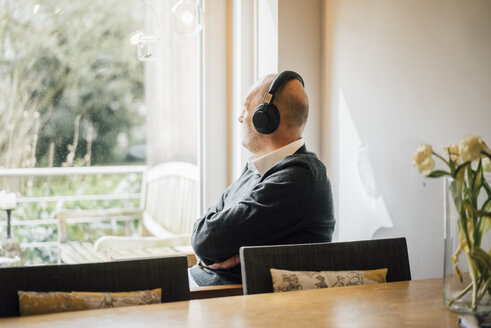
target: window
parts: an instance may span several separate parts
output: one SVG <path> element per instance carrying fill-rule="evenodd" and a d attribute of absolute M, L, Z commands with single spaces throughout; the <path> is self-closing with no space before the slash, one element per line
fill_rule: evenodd
<path fill-rule="evenodd" d="M 3 242 L 0 257 L 12 259 L 19 253 L 14 265 L 25 264 L 56 263 L 60 261 L 60 244 L 68 240 L 91 244 L 103 235 L 135 235 L 139 233 L 141 218 L 136 215 L 103 221 L 80 218 L 62 226 L 55 213 L 67 209 L 76 209 L 139 208 L 145 192 L 143 176 L 150 168 L 166 162 L 182 162 L 198 166 L 201 58 L 200 35 L 176 27 L 172 9 L 179 1 L 103 0 L 72 1 L 38 0 L 0 0 L 0 120 L 3 128 L 0 132 L 0 189 L 16 195 L 17 204 L 11 215 L 9 226 L 5 210 L 0 213 L 0 239 L 5 242 L 7 233 L 20 244 L 21 249 L 9 248 Z"/>

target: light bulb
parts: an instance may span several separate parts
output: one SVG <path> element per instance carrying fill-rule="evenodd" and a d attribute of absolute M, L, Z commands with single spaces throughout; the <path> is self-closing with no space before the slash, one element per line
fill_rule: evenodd
<path fill-rule="evenodd" d="M 194 20 L 194 15 L 192 13 L 188 12 L 184 12 L 181 16 L 180 19 L 183 24 L 188 25 L 192 24 Z"/>
<path fill-rule="evenodd" d="M 129 38 L 129 44 L 137 46 L 138 58 L 141 61 L 154 61 L 158 58 L 159 46 L 159 39 L 157 36 L 149 34 L 145 34 L 139 31 L 135 31 Z"/>
<path fill-rule="evenodd" d="M 154 35 L 140 34 L 138 38 L 137 46 L 138 48 L 138 57 L 140 61 L 155 61 L 158 57 L 158 48 L 159 42 L 158 44 L 159 39 Z"/>
<path fill-rule="evenodd" d="M 134 45 L 138 44 L 140 36 L 142 35 L 142 32 L 138 31 L 137 31 L 135 32 L 134 32 L 130 35 L 129 42 L 130 45 Z"/>
<path fill-rule="evenodd" d="M 134 12 L 135 21 L 139 24 L 139 29 L 131 33 L 129 39 L 130 45 L 134 45 L 137 47 L 138 59 L 141 61 L 153 61 L 157 60 L 159 56 L 160 38 L 160 27 L 159 18 L 154 8 L 148 5 L 143 5 L 139 10 Z M 136 20 L 137 16 L 139 20 Z"/>
<path fill-rule="evenodd" d="M 201 7 L 196 3 L 192 0 L 179 0 L 172 8 L 172 25 L 175 31 L 179 33 L 187 36 L 192 35 L 200 31 L 203 27 L 203 13 Z"/>

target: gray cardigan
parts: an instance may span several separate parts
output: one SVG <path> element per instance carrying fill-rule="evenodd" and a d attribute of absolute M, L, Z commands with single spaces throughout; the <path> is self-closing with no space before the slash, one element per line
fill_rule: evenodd
<path fill-rule="evenodd" d="M 217 204 L 209 208 L 205 215 L 195 222 L 192 237 L 192 246 L 199 259 L 206 265 L 221 262 L 239 253 L 239 247 L 244 246 L 294 244 L 321 242 L 330 242 L 335 223 L 331 188 L 324 165 L 313 152 L 308 152 L 303 145 L 295 154 L 286 157 L 267 171 L 262 176 L 246 168 L 240 177 L 225 191 Z M 199 286 L 241 283 L 240 266 L 225 270 L 213 270 L 196 265 L 189 270 Z"/>

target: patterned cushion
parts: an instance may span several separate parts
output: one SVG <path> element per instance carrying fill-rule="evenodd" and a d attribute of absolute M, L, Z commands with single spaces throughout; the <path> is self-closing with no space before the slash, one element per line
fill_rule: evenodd
<path fill-rule="evenodd" d="M 374 270 L 358 271 L 296 271 L 280 270 L 271 268 L 271 272 L 274 292 L 280 292 L 296 290 L 302 290 L 337 287 L 356 285 L 372 284 L 386 282 L 387 268 Z"/>
<path fill-rule="evenodd" d="M 44 292 L 18 291 L 19 303 L 20 315 L 28 315 L 72 311 L 93 309 L 119 307 L 135 305 L 139 305 L 161 303 L 161 288 L 150 290 L 127 292 L 117 292 L 113 293 L 109 292 Z"/>

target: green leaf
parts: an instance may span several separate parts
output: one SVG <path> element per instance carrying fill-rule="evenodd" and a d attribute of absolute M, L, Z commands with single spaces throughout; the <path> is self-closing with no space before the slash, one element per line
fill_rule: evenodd
<path fill-rule="evenodd" d="M 449 175 L 450 177 L 450 173 L 442 170 L 436 170 L 432 172 L 426 177 L 435 178 L 437 178 L 442 176 Z"/>
<path fill-rule="evenodd" d="M 481 224 L 478 230 L 479 230 L 480 235 L 483 236 L 486 234 L 491 227 L 491 217 L 483 217 L 482 220 Z M 491 248 L 490 251 L 491 253 Z"/>
<path fill-rule="evenodd" d="M 474 172 L 469 164 L 469 167 L 467 169 L 467 180 L 469 184 L 469 187 L 471 191 L 474 189 L 474 181 L 475 183 L 474 176 L 475 178 Z"/>
<path fill-rule="evenodd" d="M 470 162 L 468 161 L 466 162 L 465 162 L 457 167 L 457 168 L 455 172 L 455 176 L 457 176 L 461 170 L 465 168 L 468 165 L 470 165 Z"/>
<path fill-rule="evenodd" d="M 465 209 L 469 215 L 470 216 L 474 219 L 475 218 L 479 216 L 478 212 L 479 212 L 468 199 L 467 199 L 463 201 L 463 205 Z"/>
<path fill-rule="evenodd" d="M 483 185 L 486 191 L 488 198 L 491 198 L 491 188 L 485 179 L 483 179 Z"/>
<path fill-rule="evenodd" d="M 482 207 L 482 211 L 486 211 L 485 212 L 489 211 L 489 210 L 491 207 L 491 197 L 486 200 L 488 201 L 485 201 Z"/>
<path fill-rule="evenodd" d="M 491 217 L 491 212 L 487 212 L 483 210 L 478 210 L 474 207 L 470 201 L 466 200 L 463 202 L 464 208 L 470 213 L 468 214 L 473 214 L 473 216 L 478 217 Z"/>
<path fill-rule="evenodd" d="M 483 175 L 482 162 L 480 158 L 479 162 L 474 179 L 473 186 L 474 186 L 473 190 L 473 194 L 474 198 L 477 198 L 481 188 L 483 179 Z"/>
<path fill-rule="evenodd" d="M 491 270 L 491 257 L 481 248 L 477 246 L 473 246 L 469 255 L 473 258 L 478 262 L 484 267 L 488 269 L 486 270 Z"/>
<path fill-rule="evenodd" d="M 450 155 L 450 152 L 449 154 L 449 166 L 451 171 L 452 177 L 455 173 L 455 164 Z"/>
<path fill-rule="evenodd" d="M 458 172 L 460 167 L 456 170 L 456 175 L 455 179 L 456 183 L 455 193 L 455 197 L 463 192 L 465 176 L 465 170 L 460 170 L 460 172 Z"/>

